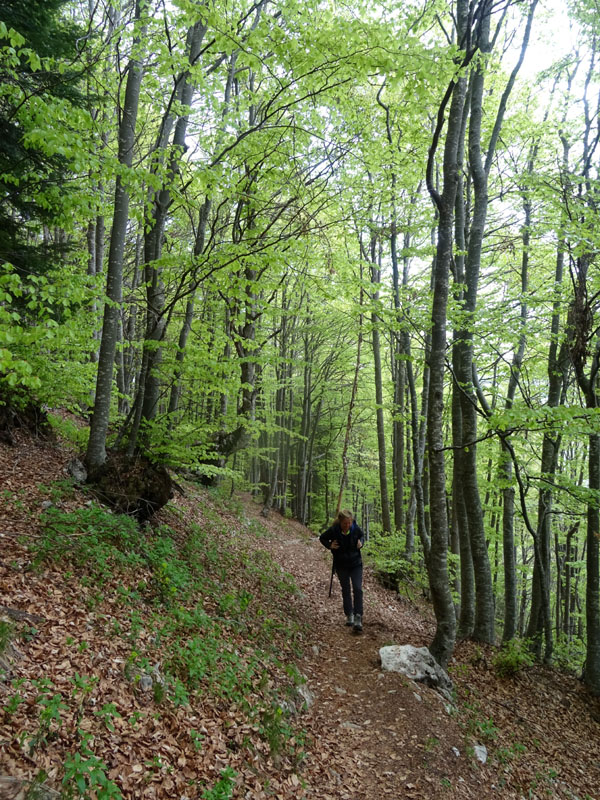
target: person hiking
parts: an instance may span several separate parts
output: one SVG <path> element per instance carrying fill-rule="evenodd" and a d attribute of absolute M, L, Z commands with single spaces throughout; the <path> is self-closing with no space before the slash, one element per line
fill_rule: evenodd
<path fill-rule="evenodd" d="M 337 574 L 342 591 L 343 607 L 347 626 L 352 626 L 354 631 L 358 633 L 362 632 L 363 602 L 362 577 L 363 573 L 362 557 L 360 551 L 364 543 L 364 534 L 355 521 L 351 511 L 346 510 L 339 512 L 336 522 L 319 537 L 321 544 L 332 551 L 333 557 L 333 569 Z"/>

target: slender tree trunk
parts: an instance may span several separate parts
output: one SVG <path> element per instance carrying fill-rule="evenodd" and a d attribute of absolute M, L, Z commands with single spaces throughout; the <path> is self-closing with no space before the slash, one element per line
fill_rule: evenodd
<path fill-rule="evenodd" d="M 515 636 L 517 631 L 517 598 L 516 557 L 514 539 L 514 507 L 515 491 L 512 482 L 512 462 L 504 441 L 502 439 L 499 473 L 503 487 L 502 524 L 504 582 L 504 618 L 503 641 L 507 642 Z M 528 288 L 528 277 L 531 213 L 531 200 L 527 194 L 524 203 L 525 217 L 522 236 L 521 289 L 520 330 L 519 343 L 512 362 L 505 406 L 507 410 L 512 407 L 519 377 L 526 343 L 526 329 L 528 309 L 526 299 Z M 529 161 L 529 175 L 533 172 L 534 156 Z"/>
<path fill-rule="evenodd" d="M 352 429 L 353 417 L 353 413 L 358 387 L 358 381 L 361 364 L 361 352 L 363 337 L 363 312 L 362 263 L 361 261 L 360 272 L 360 286 L 358 331 L 356 357 L 356 362 L 348 411 L 344 441 L 342 453 L 342 472 L 336 506 L 335 514 L 337 515 L 341 509 L 343 494 L 348 478 L 348 451 Z"/>
<path fill-rule="evenodd" d="M 451 540 L 452 552 L 460 555 L 459 573 L 455 580 L 455 591 L 459 593 L 460 601 L 458 620 L 458 638 L 463 639 L 470 637 L 473 633 L 475 622 L 475 578 L 467 513 L 461 477 L 463 470 L 462 458 L 463 430 L 459 380 L 461 373 L 461 348 L 460 331 L 454 330 L 453 334 L 452 357 L 453 376 L 451 410 L 452 440 L 454 451 L 452 470 L 452 495 Z M 455 213 L 455 231 L 456 251 L 454 269 L 454 279 L 459 288 L 457 298 L 464 302 L 465 262 L 465 255 L 467 247 L 467 233 L 470 223 L 470 180 L 465 184 L 463 177 L 464 145 L 467 123 L 471 83 L 469 86 L 463 111 L 457 155 L 458 180 Z"/>
<path fill-rule="evenodd" d="M 384 533 L 391 533 L 391 524 L 387 477 L 387 466 L 385 428 L 383 409 L 383 399 L 381 354 L 379 332 L 379 317 L 374 307 L 371 317 L 372 325 L 372 343 L 374 363 L 378 451 L 380 495 L 382 519 L 382 528 Z M 373 245 L 371 255 L 371 280 L 375 287 L 372 297 L 372 302 L 376 306 L 379 300 L 379 285 L 381 277 L 381 271 L 374 261 L 375 254 Z"/>
<path fill-rule="evenodd" d="M 587 642 L 585 668 L 585 683 L 594 695 L 600 695 L 600 572 L 599 554 L 600 532 L 600 513 L 597 503 L 588 503 L 587 515 L 586 598 L 586 622 Z M 589 466 L 588 481 L 590 490 L 600 492 L 600 437 L 597 433 L 589 436 Z"/>
<path fill-rule="evenodd" d="M 122 282 L 124 253 L 129 212 L 129 190 L 119 174 L 116 180 L 113 220 L 110 242 L 107 275 L 107 301 L 104 307 L 102 334 L 99 356 L 94 408 L 86 457 L 87 467 L 92 470 L 102 465 L 106 459 L 106 438 L 109 424 L 115 356 L 119 331 L 120 306 L 122 301 Z M 124 102 L 119 130 L 118 161 L 127 171 L 132 167 L 136 124 L 143 71 L 142 62 L 136 57 L 129 62 Z M 135 5 L 134 26 L 138 26 L 141 15 L 141 4 L 138 0 Z M 137 51 L 139 41 L 144 37 L 144 29 L 136 35 L 133 52 Z"/>
<path fill-rule="evenodd" d="M 463 308 L 467 322 L 458 335 L 457 347 L 459 352 L 458 376 L 463 448 L 459 455 L 459 479 L 465 505 L 475 580 L 475 615 L 472 636 L 475 640 L 494 643 L 494 600 L 490 568 L 477 475 L 477 408 L 472 378 L 473 366 L 473 319 L 476 307 L 482 245 L 488 205 L 487 178 L 481 155 L 481 125 L 485 70 L 485 60 L 490 49 L 489 38 L 490 15 L 489 10 L 483 12 L 479 37 L 481 60 L 471 77 L 471 84 L 469 92 L 470 108 L 468 142 L 470 170 L 473 184 L 474 202 L 465 266 L 465 291 Z"/>
<path fill-rule="evenodd" d="M 175 100 L 183 110 L 176 120 L 170 108 L 163 118 L 156 150 L 162 162 L 167 156 L 170 134 L 174 124 L 174 132 L 165 184 L 153 194 L 151 216 L 145 221 L 146 228 L 144 248 L 146 291 L 147 297 L 145 346 L 147 363 L 142 408 L 142 418 L 147 421 L 153 420 L 157 413 L 161 388 L 160 369 L 162 358 L 162 344 L 167 330 L 166 295 L 161 268 L 157 265 L 161 256 L 166 223 L 172 200 L 172 185 L 179 171 L 179 161 L 185 149 L 189 117 L 187 110 L 193 99 L 195 84 L 188 71 L 178 77 L 175 92 Z M 198 22 L 188 30 L 186 47 L 190 66 L 196 62 L 206 30 L 206 25 Z"/>
<path fill-rule="evenodd" d="M 433 160 L 444 112 L 444 103 L 440 108 L 438 124 L 429 155 L 427 174 L 427 186 L 439 212 L 437 251 L 433 271 L 433 294 L 428 413 L 427 418 L 427 445 L 430 491 L 429 496 L 431 527 L 431 544 L 426 561 L 437 627 L 430 649 L 435 658 L 442 666 L 446 666 L 454 648 L 456 625 L 455 612 L 449 582 L 447 557 L 449 536 L 446 500 L 446 478 L 443 433 L 444 383 L 446 348 L 447 309 L 449 288 L 449 274 L 453 253 L 453 215 L 458 183 L 458 151 L 466 91 L 466 79 L 460 75 L 448 89 L 445 100 L 450 102 L 443 162 L 443 190 L 440 196 L 433 186 Z M 467 28 L 468 3 L 459 0 L 456 7 L 457 33 L 460 42 Z"/>
<path fill-rule="evenodd" d="M 310 334 L 306 333 L 304 337 L 304 371 L 302 412 L 297 450 L 297 481 L 295 517 L 304 524 L 304 518 L 308 488 L 308 478 L 307 449 L 311 415 L 312 377 L 312 358 L 310 340 Z"/>
<path fill-rule="evenodd" d="M 552 486 L 557 466 L 560 438 L 560 433 L 545 432 L 543 438 L 540 470 L 545 482 L 540 487 L 538 501 L 538 535 L 541 540 L 541 547 L 534 551 L 534 564 L 532 584 L 532 600 L 527 635 L 533 642 L 534 653 L 539 660 L 541 656 L 542 640 L 545 631 L 544 618 L 549 612 L 549 581 L 546 577 L 549 573 L 550 566 L 549 559 L 544 559 L 544 554 L 549 552 L 550 522 L 553 497 Z M 554 293 L 547 366 L 548 382 L 548 407 L 553 408 L 558 406 L 566 386 L 568 363 L 568 351 L 565 343 L 559 348 L 559 335 L 562 312 L 562 302 L 561 295 L 564 270 L 565 246 L 564 233 L 560 233 L 555 264 Z M 568 170 L 569 153 L 569 145 L 565 137 L 562 137 L 563 153 L 562 164 L 564 172 Z M 548 659 L 552 651 L 552 643 L 551 638 L 545 645 Z"/>

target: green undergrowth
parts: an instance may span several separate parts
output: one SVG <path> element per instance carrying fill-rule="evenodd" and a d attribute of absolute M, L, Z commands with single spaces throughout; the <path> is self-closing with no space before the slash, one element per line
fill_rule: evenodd
<path fill-rule="evenodd" d="M 406 557 L 406 537 L 400 532 L 388 533 L 373 532 L 369 538 L 368 547 L 365 551 L 366 561 L 372 565 L 382 585 L 395 591 L 414 595 L 427 594 L 428 588 L 428 583 L 424 565 L 420 559 Z"/>
<path fill-rule="evenodd" d="M 40 571 L 49 566 L 62 571 L 65 579 L 80 581 L 86 605 L 104 635 L 127 649 L 125 676 L 136 691 L 142 691 L 142 681 L 150 679 L 154 706 L 193 707 L 197 699 L 212 698 L 212 704 L 245 719 L 275 757 L 283 753 L 298 767 L 304 757 L 305 737 L 289 711 L 290 701 L 298 703 L 297 685 L 303 680 L 292 661 L 301 655 L 302 630 L 288 610 L 290 598 L 297 590 L 293 582 L 264 551 L 247 548 L 243 539 L 261 537 L 265 532 L 260 523 L 242 521 L 236 532 L 215 513 L 202 508 L 207 522 L 202 526 L 177 520 L 175 508 L 173 525 L 139 527 L 134 520 L 92 503 L 71 511 L 58 505 L 48 508 L 41 517 L 40 534 L 30 546 L 33 568 Z M 65 762 L 63 795 L 113 797 L 121 796 L 107 778 L 103 763 L 86 744 Z M 49 686 L 36 700 L 40 706 L 40 729 L 30 737 L 33 749 L 42 745 L 61 724 L 63 698 Z M 108 728 L 119 715 L 117 709 L 96 698 L 95 724 Z M 206 798 L 228 797 L 232 778 L 229 772 L 215 786 L 203 788 Z M 4 713 L 14 713 L 23 699 L 18 687 Z M 88 644 L 67 637 L 67 645 L 81 652 Z M 194 748 L 202 747 L 202 736 L 191 731 Z M 109 603 L 118 613 L 104 613 Z"/>

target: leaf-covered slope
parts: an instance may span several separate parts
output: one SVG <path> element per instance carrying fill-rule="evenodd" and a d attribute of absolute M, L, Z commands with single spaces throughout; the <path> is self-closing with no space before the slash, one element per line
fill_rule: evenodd
<path fill-rule="evenodd" d="M 147 798 L 364 798 L 499 797 L 599 797 L 599 710 L 573 678 L 532 667 L 516 677 L 500 679 L 493 669 L 494 649 L 461 644 L 449 669 L 457 690 L 457 710 L 450 714 L 436 692 L 379 669 L 378 648 L 387 643 L 427 644 L 434 628 L 427 606 L 381 588 L 367 569 L 364 635 L 356 638 L 343 625 L 338 587 L 328 600 L 329 556 L 307 528 L 275 515 L 264 522 L 251 498 L 218 496 L 189 486 L 142 532 L 127 518 L 110 514 L 64 482 L 67 452 L 18 433 L 16 447 L 0 447 L 3 506 L 0 512 L 2 633 L 4 679 L 0 684 L 1 772 L 9 789 L 18 797 L 19 781 L 39 780 L 63 796 Z M 486 744 L 490 756 L 485 767 L 474 758 L 474 745 Z M 314 702 L 305 708 L 306 687 Z"/>

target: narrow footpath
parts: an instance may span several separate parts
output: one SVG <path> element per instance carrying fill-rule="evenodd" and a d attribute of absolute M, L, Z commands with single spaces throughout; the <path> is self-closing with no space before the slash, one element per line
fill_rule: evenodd
<path fill-rule="evenodd" d="M 335 578 L 331 599 L 328 595 L 331 558 L 316 537 L 299 524 L 273 514 L 266 522 L 259 514 L 260 508 L 248 501 L 247 513 L 261 520 L 271 535 L 256 545 L 268 550 L 281 567 L 293 576 L 300 591 L 298 610 L 310 633 L 302 668 L 315 701 L 302 719 L 313 739 L 313 748 L 324 755 L 319 791 L 315 793 L 316 781 L 311 779 L 312 791 L 306 796 L 329 800 L 380 800 L 384 798 L 457 798 L 520 797 L 504 789 L 500 792 L 494 787 L 492 773 L 475 759 L 456 716 L 439 694 L 400 675 L 381 671 L 378 654 L 381 646 L 392 644 L 427 645 L 434 630 L 413 603 L 380 586 L 367 567 L 364 581 L 365 597 L 364 632 L 359 636 L 345 626 L 339 584 Z"/>

